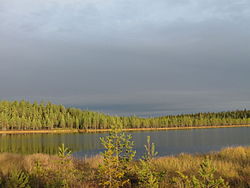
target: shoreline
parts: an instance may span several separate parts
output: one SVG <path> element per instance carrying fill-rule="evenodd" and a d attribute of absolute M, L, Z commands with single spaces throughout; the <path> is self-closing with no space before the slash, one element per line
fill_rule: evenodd
<path fill-rule="evenodd" d="M 55 134 L 74 133 L 93 133 L 108 132 L 112 129 L 89 129 L 85 130 L 79 129 L 55 129 L 51 130 L 0 130 L 0 135 L 3 134 Z M 250 123 L 249 125 L 234 125 L 216 126 L 208 126 L 190 127 L 175 127 L 157 128 L 133 128 L 121 129 L 125 132 L 138 131 L 155 131 L 174 130 L 182 130 L 197 129 L 224 128 L 246 127 L 250 127 Z"/>

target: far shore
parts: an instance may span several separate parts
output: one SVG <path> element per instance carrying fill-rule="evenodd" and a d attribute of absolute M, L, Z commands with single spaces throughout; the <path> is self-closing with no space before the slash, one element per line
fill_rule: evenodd
<path fill-rule="evenodd" d="M 111 129 L 69 129 L 53 129 L 51 130 L 0 130 L 0 134 L 33 134 L 37 133 L 42 134 L 49 134 L 47 133 L 54 134 L 73 133 L 92 133 L 105 132 L 109 132 Z M 250 125 L 226 125 L 224 126 L 208 126 L 190 127 L 176 127 L 158 128 L 131 128 L 123 129 L 123 131 L 154 131 L 173 130 L 179 130 L 198 129 L 219 128 L 223 128 L 240 127 L 250 127 Z"/>

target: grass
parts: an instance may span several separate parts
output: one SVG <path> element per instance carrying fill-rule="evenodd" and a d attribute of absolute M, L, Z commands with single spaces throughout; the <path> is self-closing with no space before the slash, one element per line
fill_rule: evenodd
<path fill-rule="evenodd" d="M 208 155 L 216 169 L 216 175 L 217 177 L 221 176 L 224 179 L 229 183 L 231 187 L 250 187 L 250 147 L 237 147 L 235 148 L 226 148 L 218 152 L 209 153 L 205 155 L 199 155 L 181 154 L 177 156 L 168 157 L 164 157 L 153 160 L 156 167 L 157 165 L 158 170 L 165 170 L 167 173 L 162 184 L 165 187 L 171 187 L 170 180 L 175 176 L 177 171 L 181 172 L 187 175 L 196 175 L 200 164 Z"/>
<path fill-rule="evenodd" d="M 42 187 L 45 185 L 52 187 L 54 186 L 59 187 L 64 185 L 64 184 L 70 187 L 98 187 L 98 180 L 97 171 L 98 167 L 102 162 L 102 158 L 100 155 L 89 158 L 76 159 L 74 158 L 61 158 L 57 156 L 41 154 L 25 155 L 27 156 L 7 153 L 2 153 L 0 156 L 0 175 L 3 181 L 8 178 L 8 176 L 13 170 L 20 169 L 28 175 L 31 187 Z M 197 175 L 201 162 L 207 157 L 209 157 L 216 169 L 215 176 L 217 177 L 221 177 L 229 183 L 230 187 L 241 188 L 250 187 L 250 147 L 237 147 L 233 148 L 226 148 L 218 152 L 213 152 L 206 154 L 198 154 L 194 155 L 188 154 L 182 154 L 175 156 L 169 156 L 156 158 L 151 161 L 154 166 L 156 171 L 161 172 L 165 172 L 162 178 L 159 186 L 168 188 L 173 187 L 172 178 L 178 176 L 177 171 L 189 176 Z M 139 161 L 134 161 L 130 164 L 132 170 Z M 136 187 L 136 183 L 132 186 Z"/>
<path fill-rule="evenodd" d="M 45 130 L 0 130 L 0 134 L 22 134 L 45 133 L 59 134 L 70 133 L 86 133 L 86 132 L 90 133 L 103 132 L 108 132 L 112 130 L 110 129 L 68 129 L 63 129 L 57 128 L 59 129 Z M 250 125 L 225 125 L 221 126 L 206 126 L 188 127 L 175 127 L 157 128 L 131 128 L 121 129 L 124 131 L 144 131 L 171 130 L 176 130 L 195 129 L 200 129 L 217 128 L 221 128 L 240 127 L 250 127 Z"/>

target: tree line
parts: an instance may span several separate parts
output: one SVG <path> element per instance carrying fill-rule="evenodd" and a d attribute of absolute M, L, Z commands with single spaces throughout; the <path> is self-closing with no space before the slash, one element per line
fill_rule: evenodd
<path fill-rule="evenodd" d="M 0 101 L 0 130 L 34 130 L 63 128 L 86 129 L 109 129 L 113 125 L 119 124 L 124 128 L 153 128 L 176 127 L 185 127 L 208 126 L 238 125 L 250 124 L 250 110 L 240 110 L 215 113 L 201 113 L 191 114 L 171 115 L 159 117 L 141 118 L 142 117 L 132 116 L 126 117 L 112 116 L 102 113 L 83 110 L 71 107 L 67 108 L 62 105 L 56 105 L 49 102 L 46 103 L 42 102 L 35 102 L 31 103 L 23 100 L 21 101 Z"/>

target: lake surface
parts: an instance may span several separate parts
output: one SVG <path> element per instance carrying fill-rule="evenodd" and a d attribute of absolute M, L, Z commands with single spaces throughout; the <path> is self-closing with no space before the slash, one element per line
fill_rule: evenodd
<path fill-rule="evenodd" d="M 172 155 L 182 153 L 203 153 L 211 151 L 216 151 L 222 148 L 232 146 L 250 146 L 250 127 L 241 127 L 237 128 L 226 128 L 204 129 L 182 130 L 154 131 L 128 132 L 127 134 L 132 134 L 135 145 L 134 149 L 137 151 L 137 157 L 141 156 L 144 152 L 144 145 L 146 142 L 146 137 L 151 135 L 151 139 L 156 145 L 156 149 L 159 153 L 158 156 Z M 72 150 L 74 156 L 79 157 L 92 156 L 98 154 L 104 150 L 100 142 L 99 138 L 107 135 L 109 133 L 69 133 L 67 134 L 33 134 L 11 135 L 0 135 L 0 152 L 10 152 L 24 154 L 40 153 L 55 154 L 58 152 L 58 146 L 63 143 Z"/>

